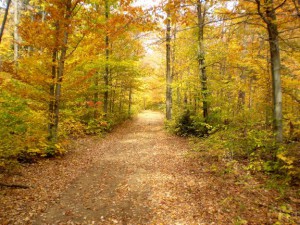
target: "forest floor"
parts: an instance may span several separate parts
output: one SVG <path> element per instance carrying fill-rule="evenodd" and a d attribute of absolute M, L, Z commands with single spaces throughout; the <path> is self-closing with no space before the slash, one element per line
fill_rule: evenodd
<path fill-rule="evenodd" d="M 295 196 L 280 198 L 280 193 L 274 190 L 266 189 L 263 183 L 244 171 L 237 172 L 234 166 L 229 170 L 222 166 L 214 163 L 220 161 L 217 157 L 213 157 L 192 150 L 188 140 L 168 134 L 163 128 L 163 117 L 160 113 L 145 111 L 131 121 L 125 122 L 104 138 L 96 137 L 90 137 L 74 141 L 74 147 L 63 158 L 42 160 L 34 164 L 23 165 L 15 173 L 1 177 L 6 183 L 25 184 L 31 187 L 27 189 L 15 188 L 0 188 L 1 203 L 0 207 L 0 224 L 130 224 L 225 224 L 296 224 L 300 224 L 299 212 L 299 200 Z M 216 168 L 211 167 L 216 164 Z"/>

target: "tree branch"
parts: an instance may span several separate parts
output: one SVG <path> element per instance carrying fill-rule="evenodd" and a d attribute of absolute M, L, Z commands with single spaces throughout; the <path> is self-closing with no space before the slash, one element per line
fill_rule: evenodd
<path fill-rule="evenodd" d="M 270 21 L 265 17 L 261 11 L 261 5 L 260 0 L 255 0 L 255 1 L 257 5 L 257 11 L 261 18 L 263 19 L 266 24 L 270 24 Z"/>
<path fill-rule="evenodd" d="M 287 0 L 284 0 L 281 4 L 274 8 L 274 12 L 275 11 L 280 8 L 285 4 Z"/>
<path fill-rule="evenodd" d="M 80 43 L 82 42 L 86 35 L 84 34 L 79 40 L 76 44 L 72 51 L 66 56 L 66 58 L 70 57 L 76 50 Z"/>
<path fill-rule="evenodd" d="M 1 183 L 0 181 L 0 188 L 1 186 L 4 187 L 13 188 L 28 189 L 30 188 L 30 186 L 19 184 L 11 184 Z"/>
<path fill-rule="evenodd" d="M 297 4 L 296 0 L 293 0 L 294 5 L 297 13 L 297 16 L 300 17 L 300 10 L 298 5 Z"/>

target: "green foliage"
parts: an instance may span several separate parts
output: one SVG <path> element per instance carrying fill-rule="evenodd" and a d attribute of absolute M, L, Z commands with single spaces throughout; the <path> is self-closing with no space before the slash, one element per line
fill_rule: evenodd
<path fill-rule="evenodd" d="M 210 112 L 208 117 L 208 121 L 212 124 L 217 124 L 219 125 L 223 123 L 222 112 L 221 108 L 219 107 L 214 107 L 210 109 Z"/>
<path fill-rule="evenodd" d="M 45 119 L 39 111 L 32 111 L 29 106 L 29 102 L 13 96 L 3 90 L 1 93 L 1 99 L 3 99 L 0 104 L 1 105 L 0 110 L 0 165 L 4 167 L 8 164 L 18 162 L 34 162 L 37 157 L 45 156 L 45 151 L 47 147 L 47 142 L 46 138 L 47 134 L 44 128 L 45 126 Z"/>
<path fill-rule="evenodd" d="M 290 224 L 294 224 L 298 223 L 294 221 L 293 216 L 293 215 L 297 214 L 296 215 L 298 214 L 292 210 L 294 209 L 288 204 L 284 204 L 279 207 L 278 220 L 275 224 L 275 225 Z"/>
<path fill-rule="evenodd" d="M 298 185 L 300 182 L 300 174 L 299 163 L 297 160 L 299 157 L 299 143 L 290 143 L 279 145 L 275 143 L 274 138 L 271 131 L 257 126 L 242 127 L 231 125 L 224 126 L 223 124 L 222 129 L 218 129 L 214 132 L 210 131 L 207 139 L 201 139 L 202 145 L 212 149 L 214 153 L 210 152 L 209 154 L 214 154 L 218 151 L 217 155 L 230 163 L 226 163 L 227 169 L 225 172 L 232 171 L 231 163 L 239 161 L 247 162 L 244 167 L 244 169 L 253 173 L 265 173 L 273 176 L 277 175 L 277 184 L 283 181 L 284 185 L 280 185 L 282 188 L 280 192 L 285 189 L 286 185 L 293 183 Z M 184 120 L 189 122 L 192 120 Z"/>
<path fill-rule="evenodd" d="M 44 153 L 40 156 L 47 157 L 51 157 L 64 155 L 67 151 L 67 150 L 63 144 L 64 143 L 51 143 L 47 145 L 47 148 L 46 146 Z"/>
<path fill-rule="evenodd" d="M 72 117 L 68 117 L 63 120 L 60 125 L 61 135 L 62 136 L 66 138 L 67 137 L 74 138 L 78 138 L 83 136 L 84 134 L 85 127 L 83 123 L 79 121 Z"/>
<path fill-rule="evenodd" d="M 91 119 L 88 123 L 86 127 L 85 128 L 85 133 L 89 135 L 98 135 L 108 131 L 111 129 L 111 124 L 105 121 L 106 120 L 95 119 Z"/>
<path fill-rule="evenodd" d="M 250 130 L 246 128 L 242 128 L 230 126 L 228 126 L 223 130 L 217 136 L 221 135 L 223 140 L 224 147 L 229 151 L 232 158 L 241 158 L 248 159 L 252 157 L 256 157 L 258 154 L 260 158 L 266 159 L 274 158 L 274 153 L 272 153 L 274 146 L 274 142 L 271 134 L 269 131 L 257 129 Z"/>
<path fill-rule="evenodd" d="M 22 151 L 24 147 L 25 141 L 23 137 L 29 127 L 26 122 L 28 119 L 28 109 L 26 109 L 25 102 L 19 99 L 13 97 L 2 91 L 1 94 L 1 99 L 3 99 L 0 104 L 0 125 L 1 123 L 0 130 L 0 156 L 1 164 L 5 164 L 5 159 L 14 158 Z"/>
<path fill-rule="evenodd" d="M 192 113 L 188 110 L 186 110 L 180 115 L 179 115 L 177 119 L 176 117 L 174 130 L 177 135 L 184 136 L 190 136 L 203 137 L 208 136 L 210 131 L 212 130 L 212 126 L 204 122 L 203 118 L 197 115 Z"/>
<path fill-rule="evenodd" d="M 288 144 L 287 144 L 277 152 L 276 156 L 279 166 L 280 166 L 279 171 L 285 175 L 285 176 L 289 177 L 292 183 L 300 185 L 300 163 L 298 159 L 300 158 L 299 147 L 300 147 L 300 143 L 290 143 Z"/>
<path fill-rule="evenodd" d="M 66 109 L 64 109 L 63 114 L 63 119 L 60 124 L 59 131 L 60 129 L 60 135 L 62 139 L 74 138 L 74 139 L 82 137 L 86 135 L 98 135 L 102 134 L 111 130 L 114 123 L 119 123 L 115 121 L 121 118 L 117 117 L 110 118 L 109 116 L 105 117 L 103 113 L 98 109 L 94 107 L 91 107 L 80 109 L 77 107 L 72 108 L 71 106 Z"/>

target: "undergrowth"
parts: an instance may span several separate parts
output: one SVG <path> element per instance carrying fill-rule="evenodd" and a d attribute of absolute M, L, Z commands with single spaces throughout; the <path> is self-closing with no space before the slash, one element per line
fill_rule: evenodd
<path fill-rule="evenodd" d="M 27 122 L 29 116 L 35 112 L 23 112 L 21 106 L 16 117 L 11 117 L 15 114 L 0 114 L 0 122 L 7 125 L 0 127 L 0 170 L 5 171 L 13 169 L 19 165 L 17 164 L 34 163 L 43 158 L 61 157 L 67 153 L 72 140 L 87 136 L 100 136 L 112 130 L 114 126 L 115 126 L 128 118 L 127 114 L 115 116 L 108 116 L 100 115 L 95 119 L 91 113 L 82 114 L 82 116 L 74 116 L 74 111 L 68 110 L 63 110 L 61 120 L 59 124 L 59 135 L 57 140 L 52 142 L 48 140 L 47 124 L 44 117 L 37 113 L 31 116 L 34 118 L 34 124 L 30 116 L 31 123 Z M 24 117 L 20 117 L 21 114 Z"/>
<path fill-rule="evenodd" d="M 246 162 L 244 169 L 253 172 L 251 173 L 260 172 L 274 177 L 274 175 L 290 185 L 300 185 L 300 161 L 299 163 L 300 155 L 299 151 L 300 147 L 300 142 L 289 140 L 282 144 L 275 143 L 271 129 L 266 128 L 261 124 L 242 121 L 241 123 L 230 123 L 226 120 L 221 121 L 219 118 L 209 118 L 205 120 L 199 115 L 188 110 L 186 110 L 171 121 L 166 123 L 166 126 L 169 131 L 183 137 L 194 137 L 199 138 L 200 142 L 205 144 L 208 149 L 214 149 L 214 155 L 219 154 L 218 156 L 229 161 L 235 161 Z"/>
<path fill-rule="evenodd" d="M 227 127 L 205 138 L 191 137 L 189 138 L 192 148 L 191 155 L 196 155 L 203 168 L 202 169 L 213 176 L 223 180 L 226 183 L 230 183 L 239 187 L 249 188 L 254 192 L 263 193 L 267 190 L 274 191 L 273 199 L 269 199 L 271 205 L 267 205 L 270 211 L 274 213 L 277 220 L 276 224 L 280 225 L 285 224 L 297 224 L 300 220 L 298 213 L 297 213 L 299 205 L 298 203 L 300 195 L 299 186 L 299 166 L 296 160 L 296 156 L 292 156 L 291 151 L 296 145 L 299 149 L 299 143 L 292 143 L 284 144 L 279 147 L 275 145 L 271 139 L 264 142 L 258 141 L 255 145 L 255 140 L 259 137 L 253 134 L 247 137 L 243 137 L 244 141 L 239 142 L 238 133 L 238 129 L 234 129 L 236 133 L 232 133 L 232 128 Z"/>

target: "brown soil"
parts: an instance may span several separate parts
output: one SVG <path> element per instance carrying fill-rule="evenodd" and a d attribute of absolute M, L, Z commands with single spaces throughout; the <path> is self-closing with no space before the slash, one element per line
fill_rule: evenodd
<path fill-rule="evenodd" d="M 211 162 L 190 151 L 189 145 L 187 140 L 166 133 L 163 127 L 163 117 L 160 113 L 145 111 L 132 121 L 127 121 L 104 138 L 89 138 L 78 140 L 73 150 L 61 159 L 47 160 L 20 169 L 22 176 L 12 176 L 5 178 L 7 182 L 20 183 L 30 185 L 30 189 L 21 189 L 1 188 L 0 193 L 1 200 L 0 219 L 0 224 L 188 224 L 272 224 L 278 221 L 279 212 L 274 197 L 278 195 L 273 191 L 261 190 L 259 183 L 250 178 L 246 181 L 237 182 L 241 176 L 237 175 L 221 175 L 211 168 Z M 285 224 L 297 224 L 291 221 Z M 285 218 L 280 218 L 283 225 Z"/>

